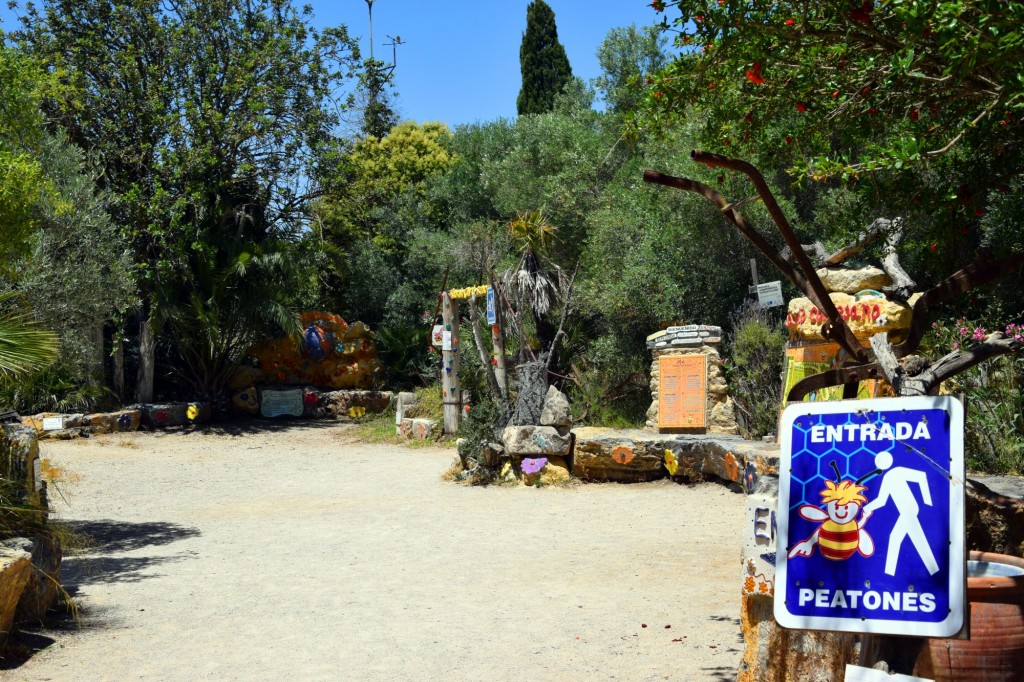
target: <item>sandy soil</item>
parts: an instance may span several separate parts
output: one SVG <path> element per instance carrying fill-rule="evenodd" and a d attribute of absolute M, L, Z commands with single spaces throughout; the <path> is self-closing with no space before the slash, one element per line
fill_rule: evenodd
<path fill-rule="evenodd" d="M 64 560 L 65 583 L 83 607 L 82 627 L 75 632 L 41 631 L 56 642 L 20 667 L 0 673 L 5 680 L 733 680 L 741 652 L 737 571 L 743 498 L 715 484 L 582 485 L 570 488 L 471 488 L 440 481 L 454 451 L 349 443 L 342 425 L 291 424 L 264 431 L 123 434 L 43 445 L 43 456 L 77 476 L 55 500 L 59 516 L 97 542 L 88 553 Z"/>

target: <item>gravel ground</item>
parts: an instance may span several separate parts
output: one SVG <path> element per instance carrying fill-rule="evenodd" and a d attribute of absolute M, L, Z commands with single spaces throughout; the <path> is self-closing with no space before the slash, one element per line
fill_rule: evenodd
<path fill-rule="evenodd" d="M 4 680 L 642 680 L 734 680 L 740 657 L 738 562 L 743 498 L 714 483 L 690 487 L 673 484 L 583 485 L 567 488 L 472 488 L 440 481 L 454 454 L 450 449 L 412 449 L 350 442 L 342 425 L 296 423 L 255 430 L 125 434 L 43 444 L 43 457 L 65 469 L 68 479 L 56 501 L 58 516 L 96 542 L 88 552 L 64 559 L 65 584 L 83 608 L 80 629 L 41 631 L 55 642 L 15 669 L 0 672 Z"/>

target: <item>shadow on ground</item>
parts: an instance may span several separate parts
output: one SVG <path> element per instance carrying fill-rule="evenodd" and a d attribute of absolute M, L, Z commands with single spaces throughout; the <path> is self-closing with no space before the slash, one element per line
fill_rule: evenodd
<path fill-rule="evenodd" d="M 154 567 L 187 559 L 190 554 L 184 553 L 171 556 L 137 557 L 115 556 L 122 553 L 167 545 L 182 540 L 199 537 L 199 529 L 166 522 L 147 522 L 137 523 L 109 520 L 79 521 L 61 519 L 60 524 L 77 537 L 86 549 L 66 552 L 61 564 L 62 586 L 67 598 L 73 599 L 83 586 L 92 584 L 127 583 L 137 582 L 160 575 L 152 571 Z M 53 645 L 56 641 L 51 635 L 63 631 L 102 627 L 110 623 L 115 615 L 87 608 L 76 614 L 62 604 L 48 612 L 45 624 L 20 624 L 0 654 L 0 670 L 12 670 L 20 666 L 37 653 Z"/>
<path fill-rule="evenodd" d="M 62 525 L 81 540 L 86 549 L 68 553 L 62 562 L 61 568 L 64 588 L 73 597 L 79 587 L 87 584 L 125 582 L 137 582 L 154 575 L 150 571 L 154 566 L 183 560 L 186 556 L 125 557 L 112 555 L 154 547 L 165 546 L 178 541 L 198 537 L 200 533 L 199 529 L 166 522 L 146 522 L 136 523 L 110 520 L 78 521 L 62 521 Z"/>
<path fill-rule="evenodd" d="M 275 433 L 291 431 L 312 431 L 337 428 L 352 423 L 333 419 L 323 419 L 279 417 L 271 419 L 241 418 L 207 424 L 196 427 L 183 427 L 183 430 L 194 431 L 201 433 L 241 437 L 263 433 Z M 154 433 L 161 435 L 175 435 L 173 430 L 162 430 Z M 179 430 L 178 435 L 183 431 Z"/>
<path fill-rule="evenodd" d="M 739 618 L 724 616 L 712 616 L 709 620 L 717 622 L 728 622 L 732 623 L 736 626 L 737 638 L 737 643 L 742 644 L 744 643 L 742 631 L 741 621 Z"/>
<path fill-rule="evenodd" d="M 733 667 L 717 666 L 719 667 L 703 668 L 705 675 L 704 679 L 713 680 L 718 680 L 724 682 L 730 682 L 736 679 L 737 673 L 737 669 Z"/>
<path fill-rule="evenodd" d="M 88 554 L 99 554 L 125 552 L 152 546 L 163 546 L 179 540 L 197 537 L 201 534 L 198 529 L 167 522 L 147 522 L 137 523 L 109 520 L 83 521 L 61 520 L 61 524 L 74 534 L 82 537 Z"/>

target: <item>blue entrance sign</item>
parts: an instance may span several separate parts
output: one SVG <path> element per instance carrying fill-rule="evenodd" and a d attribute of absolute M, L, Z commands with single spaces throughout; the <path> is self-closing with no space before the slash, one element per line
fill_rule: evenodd
<path fill-rule="evenodd" d="M 488 324 L 494 325 L 496 321 L 495 292 L 493 287 L 488 286 L 486 296 L 486 317 Z"/>
<path fill-rule="evenodd" d="M 781 626 L 791 628 L 951 638 L 963 627 L 965 585 L 963 411 L 959 402 L 949 397 L 917 397 L 792 404 L 782 416 L 775 617 Z"/>

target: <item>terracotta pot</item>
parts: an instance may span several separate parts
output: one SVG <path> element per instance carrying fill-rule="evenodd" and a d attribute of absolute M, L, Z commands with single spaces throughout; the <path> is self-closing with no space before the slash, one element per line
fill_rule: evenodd
<path fill-rule="evenodd" d="M 970 640 L 940 639 L 930 640 L 918 659 L 913 674 L 941 682 L 966 681 L 1009 682 L 1024 679 L 1024 559 L 1001 554 L 970 551 L 968 565 L 967 596 L 969 604 Z"/>

